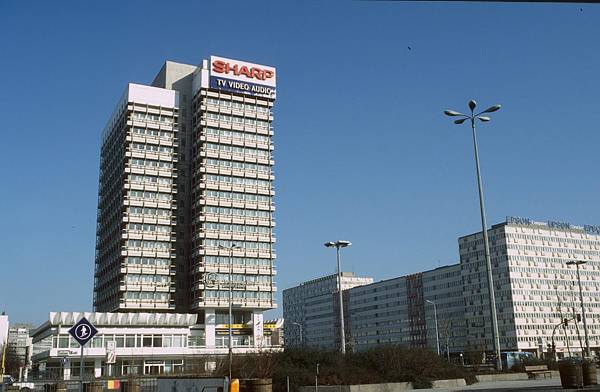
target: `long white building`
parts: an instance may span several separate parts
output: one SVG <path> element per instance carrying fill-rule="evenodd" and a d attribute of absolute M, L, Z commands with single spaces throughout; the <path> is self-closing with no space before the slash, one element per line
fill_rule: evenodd
<path fill-rule="evenodd" d="M 79 364 L 81 351 L 80 345 L 67 332 L 83 316 L 98 329 L 98 334 L 83 348 L 84 362 L 84 378 L 89 379 L 107 377 L 125 377 L 135 375 L 175 374 L 179 373 L 200 374 L 212 369 L 216 364 L 216 356 L 225 356 L 228 351 L 228 342 L 226 337 L 221 337 L 212 344 L 206 340 L 205 326 L 198 323 L 198 314 L 193 314 L 130 312 L 113 313 L 91 312 L 51 312 L 47 321 L 31 331 L 33 347 L 33 374 L 32 381 L 55 379 L 71 380 L 80 378 Z M 256 346 L 252 336 L 253 324 L 234 324 L 233 350 L 236 355 L 266 350 L 271 351 L 281 351 L 279 336 L 282 321 L 273 321 L 263 325 L 260 348 Z M 216 325 L 221 328 L 227 325 Z"/>
<path fill-rule="evenodd" d="M 263 311 L 275 308 L 275 238 L 274 234 L 272 110 L 276 95 L 276 71 L 273 67 L 213 56 L 196 66 L 167 61 L 150 86 L 132 83 L 128 84 L 102 134 L 94 292 L 94 309 L 104 312 L 141 311 L 197 313 L 205 329 L 207 346 L 213 344 L 228 332 L 215 327 L 226 322 L 229 300 L 229 286 L 233 285 L 234 324 L 251 322 L 257 328 L 252 337 L 258 346 L 262 337 Z"/>
<path fill-rule="evenodd" d="M 561 320 L 581 313 L 575 265 L 566 265 L 570 261 L 586 261 L 579 267 L 591 348 L 597 353 L 600 349 L 600 226 L 581 226 L 555 221 L 540 222 L 528 218 L 508 217 L 505 222 L 494 225 L 489 231 L 492 264 L 500 340 L 502 350 L 521 350 L 539 353 L 547 352 L 553 337 L 559 356 L 565 355 L 569 349 L 573 352 L 581 352 L 580 336 L 585 346 L 583 324 L 571 322 L 565 331 L 559 327 Z M 465 303 L 469 349 L 492 351 L 487 282 L 485 272 L 483 238 L 481 232 L 459 238 L 459 245 Z"/>
<path fill-rule="evenodd" d="M 590 346 L 593 355 L 600 354 L 600 226 L 586 225 L 582 226 L 556 221 L 539 222 L 528 218 L 508 217 L 506 221 L 492 226 L 488 233 L 490 241 L 492 268 L 501 347 L 501 351 L 528 351 L 540 356 L 551 356 L 553 343 L 558 357 L 580 354 L 585 345 L 584 324 L 575 320 L 582 316 L 576 266 L 568 263 L 579 262 L 580 274 Z M 482 232 L 458 238 L 460 263 L 347 289 L 345 293 L 345 308 L 347 345 L 358 350 L 373 348 L 383 344 L 398 344 L 413 347 L 426 347 L 437 351 L 436 314 L 441 353 L 455 355 L 466 352 L 493 354 L 493 346 L 483 240 Z M 303 320 L 304 336 L 315 336 L 327 342 L 319 333 L 333 322 L 333 300 L 326 301 L 315 295 L 300 301 L 304 286 L 317 288 L 316 282 L 325 281 L 327 276 L 284 291 L 284 314 L 287 318 L 286 338 L 289 344 L 296 344 L 298 329 L 287 321 Z M 322 313 L 313 311 L 309 317 L 301 316 L 307 307 L 303 303 L 314 304 Z M 565 329 L 561 324 L 566 318 L 569 322 Z"/>

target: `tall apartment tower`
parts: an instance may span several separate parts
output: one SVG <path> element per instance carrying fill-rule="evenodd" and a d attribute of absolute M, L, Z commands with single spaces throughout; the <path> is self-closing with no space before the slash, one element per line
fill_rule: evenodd
<path fill-rule="evenodd" d="M 96 311 L 171 311 L 204 313 L 206 326 L 224 324 L 229 302 L 230 266 L 232 270 L 234 315 L 235 323 L 262 324 L 262 311 L 275 308 L 274 234 L 272 110 L 276 95 L 276 70 L 272 67 L 213 56 L 198 66 L 166 62 L 150 86 L 129 83 L 102 135 L 95 271 L 94 306 Z"/>

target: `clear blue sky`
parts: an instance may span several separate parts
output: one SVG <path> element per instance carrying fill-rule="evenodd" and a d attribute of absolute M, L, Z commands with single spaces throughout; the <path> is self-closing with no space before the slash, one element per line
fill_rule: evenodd
<path fill-rule="evenodd" d="M 479 230 L 479 215 L 469 126 L 457 126 L 442 115 L 443 108 L 466 110 L 467 99 L 476 98 L 481 106 L 502 103 L 492 122 L 480 127 L 480 146 L 489 224 L 499 223 L 507 214 L 600 225 L 599 193 L 600 133 L 597 118 L 600 101 L 600 5 L 580 5 L 368 2 L 356 1 L 281 2 L 277 1 L 176 2 L 32 2 L 0 1 L 0 104 L 2 136 L 0 146 L 0 310 L 8 311 L 11 321 L 43 322 L 51 310 L 91 310 L 100 132 L 127 82 L 149 83 L 166 59 L 194 64 L 212 54 L 277 66 L 278 70 L 278 101 L 275 105 L 278 279 L 278 290 L 335 271 L 334 252 L 321 246 L 324 241 L 348 238 L 354 245 L 343 252 L 343 268 L 381 280 L 458 261 L 457 237 Z"/>

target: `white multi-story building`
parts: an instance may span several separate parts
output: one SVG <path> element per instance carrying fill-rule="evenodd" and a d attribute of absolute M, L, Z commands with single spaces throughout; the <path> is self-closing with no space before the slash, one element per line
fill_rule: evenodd
<path fill-rule="evenodd" d="M 4 346 L 7 342 L 9 326 L 9 322 L 8 315 L 7 315 L 3 312 L 0 316 L 0 352 L 2 352 Z"/>
<path fill-rule="evenodd" d="M 339 324 L 338 274 L 328 276 L 304 282 L 299 285 L 283 291 L 283 317 L 285 321 L 284 338 L 286 347 L 297 347 L 301 346 L 325 349 L 339 349 L 340 345 Z M 350 288 L 372 283 L 373 279 L 369 277 L 359 277 L 350 272 L 341 272 L 341 286 L 343 292 Z M 349 317 L 345 313 L 345 320 Z"/>
<path fill-rule="evenodd" d="M 529 351 L 539 356 L 550 355 L 554 343 L 558 357 L 579 355 L 585 347 L 585 335 L 583 322 L 576 322 L 582 316 L 575 262 L 579 262 L 582 291 L 590 346 L 593 354 L 600 354 L 600 226 L 581 226 L 560 222 L 539 222 L 526 218 L 508 217 L 506 221 L 492 226 L 489 236 L 501 351 Z M 396 344 L 437 349 L 435 326 L 436 311 L 441 353 L 482 352 L 493 353 L 493 348 L 483 238 L 480 232 L 459 238 L 460 263 L 410 275 L 359 286 L 345 291 L 345 311 L 348 345 L 358 350 L 372 348 L 382 344 Z M 303 320 L 304 334 L 325 340 L 321 329 L 333 323 L 334 299 L 327 300 L 327 289 L 320 297 L 315 294 L 304 299 L 301 286 L 284 291 L 284 315 L 286 319 L 286 338 L 294 344 L 299 329 L 291 325 L 297 320 Z M 308 318 L 304 312 L 314 306 Z M 562 323 L 566 318 L 569 324 L 564 329 Z M 333 276 L 305 283 L 319 282 Z"/>
<path fill-rule="evenodd" d="M 276 70 L 272 67 L 213 56 L 198 66 L 166 62 L 151 85 L 129 84 L 102 136 L 95 273 L 94 309 L 103 312 L 132 311 L 192 312 L 200 314 L 200 323 L 205 325 L 207 346 L 228 332 L 218 328 L 228 316 L 230 278 L 233 286 L 234 324 L 251 323 L 257 327 L 252 339 L 260 346 L 264 310 L 275 308 L 275 272 L 273 180 L 272 109 L 276 94 Z"/>
<path fill-rule="evenodd" d="M 8 329 L 6 354 L 12 359 L 15 374 L 19 379 L 26 378 L 30 365 L 32 341 L 29 334 L 30 330 L 30 325 L 26 324 L 16 324 Z M 18 374 L 16 373 L 18 368 Z"/>
<path fill-rule="evenodd" d="M 586 264 L 579 265 L 590 345 L 594 352 L 600 351 L 600 226 L 579 226 L 562 222 L 538 222 L 528 218 L 508 217 L 506 221 L 495 225 L 488 231 L 489 235 L 501 350 L 531 351 L 540 354 L 547 351 L 553 340 L 560 357 L 568 351 L 581 352 L 581 346 L 585 347 L 583 323 L 570 322 L 566 330 L 560 327 L 561 320 L 573 318 L 577 314 L 581 314 L 578 285 L 575 265 L 567 265 L 568 262 L 582 261 Z M 481 232 L 459 238 L 459 245 L 465 303 L 465 315 L 467 324 L 468 348 L 492 351 L 492 339 L 483 240 Z"/>
<path fill-rule="evenodd" d="M 213 346 L 207 345 L 204 325 L 197 324 L 198 314 L 128 312 L 110 313 L 51 312 L 47 321 L 32 331 L 33 347 L 33 379 L 78 379 L 80 375 L 80 345 L 67 332 L 83 316 L 98 329 L 98 334 L 83 348 L 84 362 L 84 374 L 85 378 L 116 377 L 125 377 L 133 375 L 147 375 L 180 373 L 199 374 L 212 369 L 216 363 L 216 356 L 222 356 L 228 353 L 228 342 L 226 337 L 219 338 Z M 283 320 L 274 320 L 264 324 L 262 344 L 260 348 L 255 347 L 251 333 L 253 327 L 250 323 L 234 325 L 233 345 L 235 354 L 255 352 L 259 350 L 280 351 L 279 332 Z"/>

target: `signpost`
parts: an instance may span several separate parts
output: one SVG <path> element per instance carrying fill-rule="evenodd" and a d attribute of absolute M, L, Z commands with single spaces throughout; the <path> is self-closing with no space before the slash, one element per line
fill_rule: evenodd
<path fill-rule="evenodd" d="M 84 375 L 83 356 L 83 349 L 86 344 L 99 332 L 84 316 L 67 332 L 80 344 L 80 392 L 83 392 L 83 379 Z"/>

